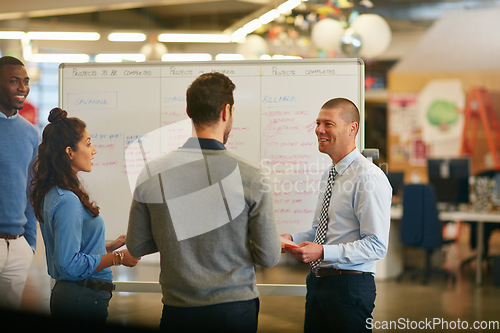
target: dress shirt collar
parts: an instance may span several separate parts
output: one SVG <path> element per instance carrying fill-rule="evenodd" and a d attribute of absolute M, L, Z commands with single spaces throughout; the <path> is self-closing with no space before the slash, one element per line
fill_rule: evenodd
<path fill-rule="evenodd" d="M 359 150 L 356 148 L 352 151 L 336 164 L 334 164 L 335 169 L 337 172 L 340 177 L 345 171 L 354 161 L 354 160 L 358 158 L 360 154 Z"/>
<path fill-rule="evenodd" d="M 17 118 L 19 114 L 17 110 L 16 110 L 15 114 L 9 117 L 8 117 L 2 112 L 0 112 L 0 118 L 9 119 L 13 119 Z"/>
<path fill-rule="evenodd" d="M 197 138 L 191 137 L 186 142 L 182 147 L 183 148 L 194 148 L 212 150 L 226 150 L 224 144 L 214 139 Z"/>

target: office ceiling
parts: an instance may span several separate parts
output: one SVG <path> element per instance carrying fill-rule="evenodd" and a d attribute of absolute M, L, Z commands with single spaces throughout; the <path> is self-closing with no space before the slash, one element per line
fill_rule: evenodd
<path fill-rule="evenodd" d="M 45 31 L 95 31 L 104 36 L 111 32 L 122 31 L 136 31 L 152 35 L 165 32 L 183 33 L 196 32 L 223 32 L 232 33 L 246 23 L 267 11 L 280 5 L 285 0 L 91 0 L 79 1 L 57 0 L 21 0 L 17 1 L 0 1 L 0 30 Z M 399 49 L 392 53 L 391 58 L 399 58 L 421 35 L 433 22 L 451 10 L 500 7 L 500 0 L 371 0 L 374 8 L 368 8 L 362 4 L 369 0 L 342 0 L 341 2 L 351 1 L 361 13 L 375 13 L 384 17 L 391 27 L 393 38 L 393 44 L 399 44 Z M 142 44 L 148 42 L 132 43 L 123 43 L 109 42 L 104 38 L 96 42 L 78 42 L 38 41 L 33 45 L 41 52 L 130 53 L 138 52 Z M 186 45 L 169 43 L 169 52 L 198 52 L 229 53 L 234 52 L 234 45 L 227 44 L 207 45 Z M 305 14 L 324 8 L 328 0 L 308 0 L 295 10 Z M 16 43 L 10 43 L 6 47 L 18 47 Z M 6 44 L 0 40 L 0 46 Z"/>
<path fill-rule="evenodd" d="M 39 27 L 72 27 L 83 29 L 161 31 L 177 31 L 181 32 L 198 31 L 216 31 L 221 32 L 236 26 L 241 20 L 284 2 L 277 0 L 145 0 L 140 1 L 122 0 L 91 0 L 81 1 L 49 0 L 23 0 L 19 1 L 3 1 L 0 5 L 0 28 L 15 29 L 31 29 Z M 407 0 L 370 0 L 375 5 L 370 9 L 360 4 L 361 0 L 351 0 L 361 11 L 379 14 L 388 21 L 393 32 L 421 30 L 426 28 L 436 19 L 442 16 L 447 10 L 468 9 L 500 6 L 500 0 L 425 0 L 421 1 Z M 312 11 L 324 5 L 328 0 L 310 0 L 301 7 L 305 11 Z"/>

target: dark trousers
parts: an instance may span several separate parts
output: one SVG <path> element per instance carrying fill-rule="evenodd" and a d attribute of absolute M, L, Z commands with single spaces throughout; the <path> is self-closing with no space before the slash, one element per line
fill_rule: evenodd
<path fill-rule="evenodd" d="M 304 333 L 335 332 L 345 333 L 350 332 L 370 332 L 369 327 L 370 319 L 375 305 L 376 289 L 373 275 L 359 274 L 350 274 L 337 276 L 317 277 L 312 272 L 307 278 L 307 288 Z"/>
<path fill-rule="evenodd" d="M 55 318 L 64 320 L 72 318 L 96 323 L 105 323 L 108 313 L 108 308 L 112 293 L 111 291 L 94 290 L 77 285 L 75 282 L 63 281 L 57 281 L 52 290 L 50 302 L 51 315 Z"/>
<path fill-rule="evenodd" d="M 196 307 L 176 307 L 164 305 L 160 326 L 160 330 L 164 332 L 199 332 L 256 333 L 258 324 L 259 298 L 248 301 L 243 301 L 224 303 L 206 306 Z"/>

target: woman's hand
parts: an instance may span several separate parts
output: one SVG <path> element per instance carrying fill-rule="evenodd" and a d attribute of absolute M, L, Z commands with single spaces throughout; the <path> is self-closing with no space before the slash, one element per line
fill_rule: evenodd
<path fill-rule="evenodd" d="M 133 257 L 127 249 L 126 249 L 119 251 L 123 253 L 123 258 L 121 262 L 121 264 L 128 267 L 132 267 L 136 266 L 138 262 L 141 258 L 139 257 L 140 258 Z"/>
<path fill-rule="evenodd" d="M 121 247 L 126 244 L 125 243 L 126 235 L 122 235 L 118 237 L 118 238 L 111 242 L 107 244 L 106 245 L 106 249 L 107 253 L 110 253 Z"/>

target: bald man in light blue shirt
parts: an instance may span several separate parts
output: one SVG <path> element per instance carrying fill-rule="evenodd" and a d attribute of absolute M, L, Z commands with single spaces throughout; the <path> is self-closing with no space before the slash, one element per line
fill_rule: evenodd
<path fill-rule="evenodd" d="M 359 110 L 350 100 L 336 97 L 323 105 L 317 119 L 316 133 L 320 152 L 328 154 L 331 158 L 335 174 L 330 202 L 326 210 L 328 214 L 326 234 L 323 242 L 316 239 L 329 171 L 323 175 L 317 207 L 311 229 L 302 233 L 281 235 L 299 244 L 298 248 L 286 250 L 302 261 L 310 263 L 319 260 L 319 265 L 315 265 L 307 279 L 305 332 L 352 332 L 369 331 L 367 324 L 372 317 L 376 292 L 374 277 L 376 260 L 384 258 L 387 251 L 389 234 L 392 189 L 387 178 L 381 169 L 363 156 L 355 146 L 355 139 L 359 125 Z"/>

